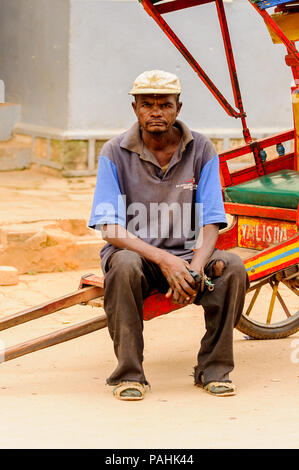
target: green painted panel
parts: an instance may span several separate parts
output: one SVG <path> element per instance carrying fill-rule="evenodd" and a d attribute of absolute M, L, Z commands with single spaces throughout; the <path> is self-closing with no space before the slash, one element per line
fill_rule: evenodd
<path fill-rule="evenodd" d="M 227 202 L 250 204 L 285 208 L 296 209 L 299 203 L 299 172 L 292 170 L 280 170 L 280 171 L 254 179 L 244 183 L 234 186 L 225 188 L 224 193 L 224 200 Z"/>

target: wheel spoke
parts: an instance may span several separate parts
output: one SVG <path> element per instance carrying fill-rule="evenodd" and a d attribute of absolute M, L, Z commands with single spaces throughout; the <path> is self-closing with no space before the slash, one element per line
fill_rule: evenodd
<path fill-rule="evenodd" d="M 281 281 L 291 290 L 298 296 L 299 296 L 299 289 L 295 286 L 290 282 L 290 281 L 286 280 Z"/>
<path fill-rule="evenodd" d="M 274 286 L 270 279 L 270 284 L 273 290 L 269 307 L 266 323 L 270 325 L 271 321 L 274 305 L 277 294 L 278 286 L 279 282 L 275 281 Z"/>
<path fill-rule="evenodd" d="M 259 294 L 262 286 L 259 286 L 256 290 L 251 300 L 246 312 L 246 316 L 249 316 L 252 309 Z"/>
<path fill-rule="evenodd" d="M 299 331 L 299 315 L 297 297 L 299 294 L 299 265 L 287 269 L 274 273 L 258 281 L 252 282 L 246 293 L 252 292 L 237 327 L 238 330 L 256 339 L 265 339 L 284 338 Z M 267 287 L 268 283 L 271 288 Z"/>
<path fill-rule="evenodd" d="M 291 314 L 285 303 L 277 289 L 277 297 L 282 307 L 285 312 L 287 317 L 291 317 Z"/>

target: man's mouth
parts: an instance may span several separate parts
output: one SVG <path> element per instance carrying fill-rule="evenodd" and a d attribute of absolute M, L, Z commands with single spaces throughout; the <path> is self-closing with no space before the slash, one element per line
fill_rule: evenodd
<path fill-rule="evenodd" d="M 149 121 L 148 124 L 151 125 L 155 125 L 153 126 L 157 125 L 159 126 L 161 125 L 165 125 L 165 122 L 164 121 L 160 121 L 156 120 L 157 121 Z"/>

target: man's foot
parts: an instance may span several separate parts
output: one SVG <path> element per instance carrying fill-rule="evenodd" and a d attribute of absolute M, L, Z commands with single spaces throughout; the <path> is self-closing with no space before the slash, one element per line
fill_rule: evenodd
<path fill-rule="evenodd" d="M 230 382 L 218 382 L 214 381 L 204 385 L 202 384 L 203 389 L 209 393 L 216 396 L 231 396 L 236 395 L 237 390 L 235 385 Z"/>
<path fill-rule="evenodd" d="M 124 382 L 120 382 L 113 390 L 113 393 L 116 398 L 122 400 L 127 400 L 131 401 L 142 400 L 144 397 L 146 389 L 144 384 L 138 382 L 126 381 L 122 381 Z"/>
<path fill-rule="evenodd" d="M 207 383 L 204 382 L 203 372 L 198 371 L 195 366 L 193 375 L 194 377 L 194 385 L 199 387 L 211 394 L 217 396 L 229 396 L 236 395 L 237 391 L 237 387 L 229 380 L 223 381 L 211 381 Z"/>
<path fill-rule="evenodd" d="M 201 375 L 198 382 L 195 382 L 194 385 L 195 385 L 202 388 L 209 393 L 216 396 L 231 396 L 236 395 L 237 391 L 237 389 L 235 385 L 230 382 L 232 381 L 212 381 L 205 384 L 203 381 L 203 379 L 202 375 Z"/>

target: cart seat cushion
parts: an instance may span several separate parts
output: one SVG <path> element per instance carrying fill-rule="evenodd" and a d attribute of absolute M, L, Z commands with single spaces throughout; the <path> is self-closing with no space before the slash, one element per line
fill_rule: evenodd
<path fill-rule="evenodd" d="M 279 207 L 293 209 L 297 209 L 299 202 L 299 172 L 292 170 L 281 170 L 274 173 L 263 176 L 234 186 L 228 187 L 224 189 L 224 201 L 229 202 L 266 206 Z"/>

